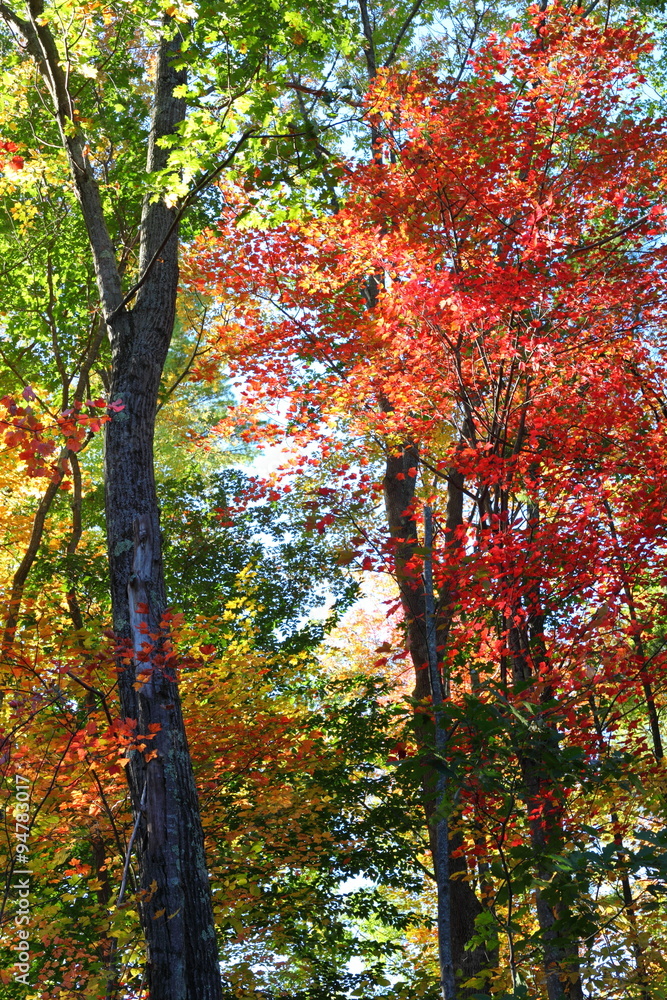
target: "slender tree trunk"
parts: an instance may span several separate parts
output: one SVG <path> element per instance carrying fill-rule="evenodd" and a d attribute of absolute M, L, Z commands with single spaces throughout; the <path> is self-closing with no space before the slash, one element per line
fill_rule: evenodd
<path fill-rule="evenodd" d="M 139 876 L 139 909 L 147 946 L 146 980 L 151 1000 L 220 1000 L 222 993 L 211 898 L 197 795 L 181 711 L 174 661 L 169 652 L 159 518 L 153 470 L 153 440 L 158 390 L 173 328 L 178 277 L 178 236 L 174 211 L 160 201 L 144 203 L 141 236 L 140 275 L 134 309 L 126 309 L 115 252 L 105 220 L 99 189 L 88 156 L 85 136 L 79 131 L 75 107 L 54 35 L 42 18 L 42 0 L 29 0 L 24 19 L 0 1 L 0 15 L 24 37 L 51 98 L 88 235 L 104 318 L 112 346 L 111 399 L 124 405 L 106 427 L 105 469 L 107 534 L 115 631 L 134 650 L 134 661 L 119 673 L 121 713 L 137 723 L 137 736 L 149 736 L 144 751 L 134 750 L 127 771 L 137 831 L 135 845 Z M 175 88 L 185 83 L 185 73 L 172 67 L 182 41 L 178 35 L 159 44 L 147 165 L 147 174 L 165 168 L 169 151 L 159 145 L 160 139 L 172 135 L 185 115 L 185 103 L 174 95 Z"/>
<path fill-rule="evenodd" d="M 545 885 L 554 879 L 553 867 L 548 860 L 562 853 L 565 843 L 563 821 L 562 792 L 545 762 L 558 757 L 560 733 L 547 712 L 532 713 L 530 726 L 517 732 L 515 749 L 522 778 L 522 796 L 527 809 L 530 843 L 534 856 L 535 872 L 540 884 Z M 535 908 L 541 935 L 546 990 L 549 1000 L 584 1000 L 579 966 L 578 943 L 571 935 L 571 917 L 567 904 L 551 903 L 546 892 L 538 886 L 535 890 Z M 544 639 L 545 619 L 540 600 L 540 576 L 527 583 L 524 609 L 518 604 L 505 614 L 503 631 L 507 638 L 507 655 L 511 668 L 512 690 L 507 689 L 506 677 L 501 678 L 510 699 L 516 691 L 523 692 L 533 676 L 535 663 L 548 664 L 548 655 Z M 501 537 L 505 527 L 510 496 L 504 487 L 495 492 L 493 511 L 499 517 Z M 526 517 L 532 526 L 531 543 L 539 522 L 539 506 L 531 501 Z M 546 705 L 553 701 L 553 690 L 548 686 L 541 692 L 540 703 Z M 520 446 L 520 436 L 514 450 Z"/>
<path fill-rule="evenodd" d="M 395 546 L 395 563 L 407 633 L 407 642 L 415 670 L 414 698 L 420 700 L 431 695 L 431 684 L 429 678 L 429 653 L 426 633 L 425 594 L 423 579 L 413 579 L 406 575 L 405 567 L 419 544 L 415 522 L 410 512 L 415 498 L 416 477 L 408 475 L 409 469 L 418 467 L 419 458 L 417 449 L 408 443 L 397 453 L 387 455 L 384 483 L 384 495 L 387 525 Z M 465 858 L 452 856 L 461 845 L 461 835 L 449 836 L 447 831 L 448 848 L 447 871 L 448 890 L 447 898 L 449 945 L 445 949 L 446 970 L 441 969 L 443 976 L 443 990 L 448 990 L 450 953 L 456 979 L 468 980 L 495 963 L 494 957 L 481 948 L 466 950 L 466 946 L 475 933 L 475 918 L 484 911 L 469 883 L 460 877 L 466 870 Z M 441 833 L 438 847 L 438 824 L 433 822 L 437 795 L 437 772 L 433 770 L 423 781 L 423 801 L 429 832 L 430 849 L 433 858 L 436 881 L 440 883 L 438 856 L 441 860 L 440 868 L 445 868 Z M 378 72 L 372 17 L 366 0 L 358 0 L 363 35 L 367 78 L 370 85 Z M 400 40 L 421 6 L 417 2 L 401 27 L 384 68 L 392 63 L 397 53 Z M 376 306 L 379 287 L 377 276 L 370 275 L 366 282 L 364 292 L 369 308 Z M 381 133 L 377 123 L 373 122 L 370 135 L 372 156 L 381 160 L 379 141 Z M 425 749 L 428 739 L 418 717 L 416 721 L 417 739 Z M 391 403 L 381 398 L 381 408 L 391 410 Z M 458 996 L 462 998 L 470 992 L 458 990 Z M 439 906 L 443 905 L 443 893 L 441 885 Z M 441 946 L 441 965 L 444 960 Z"/>
<path fill-rule="evenodd" d="M 614 843 L 618 851 L 618 863 L 621 870 L 620 880 L 622 896 L 630 928 L 630 938 L 636 966 L 637 982 L 641 990 L 639 1000 L 653 1000 L 650 984 L 646 969 L 645 955 L 639 937 L 639 931 L 636 912 L 636 903 L 633 896 L 631 884 L 627 872 L 623 871 L 624 863 L 623 859 L 624 851 L 623 839 L 621 833 L 618 813 L 613 809 L 610 815 L 613 831 Z M 589 701 L 594 726 L 601 745 L 605 744 L 604 730 L 594 695 L 590 694 Z"/>
<path fill-rule="evenodd" d="M 423 580 L 406 572 L 406 565 L 419 546 L 417 529 L 413 514 L 415 496 L 416 476 L 408 474 L 410 469 L 416 470 L 419 462 L 418 450 L 412 445 L 407 445 L 398 451 L 387 454 L 384 493 L 387 522 L 394 545 L 395 563 L 406 626 L 408 648 L 415 668 L 414 698 L 421 700 L 431 696 L 428 667 L 429 654 L 425 621 L 425 594 Z M 461 845 L 460 834 L 449 837 L 449 866 L 451 953 L 456 979 L 465 981 L 496 965 L 496 957 L 481 947 L 466 950 L 466 946 L 476 932 L 475 920 L 484 910 L 469 882 L 460 877 L 466 872 L 466 858 L 452 856 Z M 430 846 L 435 865 L 438 852 L 437 832 L 433 822 L 438 772 L 430 768 L 423 781 L 423 802 L 429 829 Z M 450 487 L 449 520 L 460 524 L 462 497 L 457 480 Z M 416 738 L 427 753 L 430 743 L 424 716 L 416 716 Z M 458 989 L 457 994 L 460 999 L 480 991 Z M 438 617 L 443 613 L 440 606 Z"/>
<path fill-rule="evenodd" d="M 43 536 L 47 517 L 65 474 L 65 463 L 67 452 L 60 459 L 56 477 L 50 481 L 35 512 L 29 544 L 14 575 L 8 601 L 2 641 L 2 651 L 4 656 L 10 655 L 19 619 L 25 586 L 31 569 L 37 555 Z"/>
<path fill-rule="evenodd" d="M 554 875 L 547 859 L 561 853 L 565 845 L 559 789 L 544 762 L 558 754 L 559 733 L 551 721 L 538 714 L 533 717 L 530 733 L 522 733 L 516 748 L 523 785 L 523 796 L 529 816 L 530 843 L 535 857 L 536 874 L 541 882 L 548 883 Z M 546 988 L 549 1000 L 583 1000 L 583 989 L 580 974 L 577 944 L 566 945 L 561 940 L 568 932 L 569 914 L 567 906 L 552 905 L 541 888 L 535 888 L 536 913 L 541 933 Z M 506 621 L 513 682 L 523 686 L 532 675 L 528 636 L 513 624 L 515 619 L 513 614 Z M 540 646 L 542 629 L 539 623 L 534 623 L 534 641 Z M 548 703 L 554 695 L 547 689 L 541 698 Z M 546 660 L 546 651 L 541 647 L 539 656 Z"/>
<path fill-rule="evenodd" d="M 438 905 L 438 937 L 442 1000 L 455 1000 L 456 988 L 452 944 L 451 919 L 451 883 L 449 867 L 449 822 L 444 810 L 447 781 L 444 772 L 439 772 L 436 784 L 436 795 L 434 805 L 434 818 L 435 844 L 434 865 L 436 877 Z M 440 764 L 445 754 L 447 745 L 447 734 L 442 712 L 444 699 L 442 677 L 437 648 L 437 632 L 433 577 L 433 522 L 431 506 L 424 506 L 424 544 L 428 553 L 424 558 L 423 580 L 425 595 L 425 615 L 429 678 L 434 719 L 435 741 L 435 751 Z"/>
<path fill-rule="evenodd" d="M 123 715 L 136 720 L 139 735 L 155 734 L 144 753 L 135 751 L 127 769 L 134 811 L 139 824 L 135 847 L 140 875 L 141 918 L 148 945 L 147 983 L 151 1000 L 218 1000 L 222 993 L 211 897 L 197 795 L 181 710 L 173 657 L 169 653 L 168 627 L 162 618 L 166 605 L 158 507 L 153 468 L 153 441 L 159 384 L 173 329 L 178 276 L 176 231 L 163 243 L 173 223 L 173 213 L 162 202 L 144 205 L 140 275 L 145 272 L 160 247 L 160 256 L 140 290 L 131 313 L 120 311 L 114 330 L 110 397 L 124 405 L 106 428 L 105 468 L 107 533 L 115 632 L 131 642 L 136 657 L 132 668 L 122 671 L 118 681 Z M 158 62 L 154 109 L 148 158 L 148 173 L 165 166 L 167 151 L 156 145 L 159 137 L 172 134 L 185 113 L 183 102 L 173 97 L 174 88 L 184 82 L 184 73 L 174 70 L 171 64 L 178 40 L 161 46 Z"/>
<path fill-rule="evenodd" d="M 13 577 L 11 591 L 9 596 L 2 640 L 2 653 L 8 656 L 11 652 L 17 627 L 19 623 L 24 590 L 42 541 L 49 513 L 65 476 L 67 464 L 70 461 L 75 487 L 75 497 L 79 497 L 78 525 L 80 530 L 80 477 L 77 455 L 65 448 L 60 453 L 56 474 L 47 487 L 35 513 L 30 540 L 22 559 Z M 103 335 L 103 326 L 100 322 L 100 327 L 97 333 L 92 339 L 81 365 L 73 398 L 76 402 L 83 400 L 91 368 L 98 354 Z M 63 394 L 66 401 L 69 388 L 68 382 L 63 382 Z M 75 627 L 79 629 L 83 623 L 79 622 Z M 78 543 L 78 536 L 73 550 L 74 552 Z"/>

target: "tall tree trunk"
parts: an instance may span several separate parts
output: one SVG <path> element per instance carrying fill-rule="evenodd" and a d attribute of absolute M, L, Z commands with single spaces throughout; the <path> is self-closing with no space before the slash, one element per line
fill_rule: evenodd
<path fill-rule="evenodd" d="M 415 499 L 416 476 L 408 473 L 418 468 L 419 456 L 416 447 L 409 444 L 396 451 L 390 451 L 387 456 L 384 483 L 385 510 L 390 534 L 393 540 L 396 571 L 405 620 L 408 647 L 415 670 L 414 698 L 420 700 L 431 697 L 428 666 L 429 655 L 425 617 L 425 592 L 422 578 L 406 572 L 406 565 L 420 545 L 413 510 Z M 484 910 L 469 882 L 460 877 L 467 871 L 465 857 L 454 856 L 461 845 L 460 833 L 449 837 L 450 919 L 452 960 L 457 981 L 465 981 L 495 965 L 496 957 L 481 947 L 466 949 L 467 944 L 475 934 L 475 920 Z M 423 802 L 429 829 L 431 853 L 435 861 L 438 849 L 434 812 L 438 771 L 430 768 L 423 781 Z M 462 494 L 458 480 L 451 480 L 448 517 L 449 527 L 459 523 L 462 515 Z M 431 743 L 424 716 L 419 714 L 416 718 L 416 738 L 427 754 Z M 460 998 L 477 993 L 479 989 L 468 991 L 458 989 L 457 994 Z M 438 617 L 443 616 L 440 606 Z M 442 636 L 438 634 L 438 646 Z"/>
<path fill-rule="evenodd" d="M 384 496 L 387 524 L 390 535 L 395 544 L 395 564 L 406 627 L 407 643 L 415 671 L 414 698 L 420 700 L 431 696 L 431 689 L 425 607 L 425 592 L 423 578 L 414 579 L 405 573 L 405 567 L 419 545 L 416 525 L 411 513 L 415 497 L 416 476 L 410 476 L 407 470 L 418 467 L 419 457 L 416 447 L 407 443 L 397 452 L 387 452 L 384 482 Z M 475 920 L 484 910 L 469 883 L 460 877 L 466 872 L 465 858 L 455 855 L 461 844 L 461 834 L 447 834 L 449 845 L 447 870 L 449 886 L 447 905 L 450 942 L 445 951 L 451 958 L 456 979 L 463 982 L 495 964 L 495 958 L 482 948 L 466 949 L 467 944 L 475 934 Z M 430 848 L 437 882 L 441 881 L 438 871 L 438 856 L 442 857 L 442 845 L 438 846 L 438 822 L 434 815 L 437 797 L 438 771 L 432 768 L 423 781 L 423 804 L 428 825 Z M 364 53 L 368 83 L 372 84 L 378 72 L 372 17 L 366 0 L 358 0 L 364 44 Z M 401 40 L 422 5 L 417 0 L 398 31 L 383 68 L 388 68 L 396 58 Z M 364 293 L 369 309 L 375 307 L 382 282 L 381 276 L 370 275 L 365 283 Z M 379 143 L 381 133 L 377 122 L 371 124 L 371 149 L 373 158 L 381 162 L 382 154 Z M 419 725 L 425 717 L 416 716 L 416 738 L 426 750 L 429 741 L 425 728 Z M 384 411 L 391 411 L 391 402 L 382 397 L 379 404 Z M 462 998 L 477 992 L 458 989 L 457 995 Z M 450 973 L 441 967 L 444 982 Z M 440 947 L 441 963 L 444 950 Z M 439 886 L 439 898 L 444 887 Z"/>
<path fill-rule="evenodd" d="M 145 752 L 134 751 L 127 770 L 137 832 L 135 842 L 140 888 L 139 910 L 147 945 L 147 983 L 151 1000 L 220 1000 L 222 993 L 212 906 L 196 789 L 181 711 L 174 661 L 169 655 L 168 630 L 162 619 L 166 607 L 158 508 L 153 469 L 153 439 L 159 384 L 172 333 L 178 280 L 178 238 L 175 213 L 160 200 L 143 206 L 139 279 L 134 309 L 127 309 L 114 249 L 106 223 L 99 190 L 88 156 L 54 35 L 42 18 L 42 0 L 29 0 L 25 20 L 0 1 L 0 16 L 23 35 L 50 94 L 89 239 L 102 309 L 112 347 L 111 399 L 124 405 L 106 428 L 105 470 L 107 534 L 115 631 L 134 648 L 134 661 L 119 674 L 121 711 L 126 718 L 137 720 L 137 735 L 147 737 Z M 158 144 L 160 139 L 172 135 L 185 115 L 185 103 L 174 95 L 175 88 L 185 83 L 185 72 L 172 66 L 182 40 L 169 24 L 173 37 L 159 44 L 146 173 L 165 168 L 169 151 Z"/>
<path fill-rule="evenodd" d="M 449 819 L 444 810 L 447 781 L 446 774 L 439 768 L 434 806 L 435 853 L 434 858 L 438 904 L 438 937 L 442 1000 L 456 1000 L 456 986 L 452 946 L 451 919 L 451 883 L 449 867 Z M 433 574 L 433 523 L 431 507 L 424 505 L 424 545 L 427 552 L 424 558 L 423 581 L 425 596 L 425 618 L 428 658 L 428 669 L 435 734 L 434 743 L 437 762 L 441 766 L 447 749 L 448 735 L 442 709 L 444 701 L 443 680 L 438 654 L 437 631 Z"/>
<path fill-rule="evenodd" d="M 545 885 L 553 879 L 553 869 L 548 859 L 560 855 L 566 845 L 562 817 L 561 793 L 544 762 L 557 756 L 560 738 L 557 728 L 547 716 L 537 713 L 532 718 L 530 730 L 521 734 L 516 749 L 523 785 L 522 793 L 529 818 L 530 843 L 534 855 L 537 878 Z M 536 912 L 541 934 L 546 989 L 549 1000 L 583 1000 L 583 988 L 580 974 L 577 942 L 565 943 L 571 915 L 567 905 L 553 904 L 547 898 L 548 894 L 538 887 L 535 891 Z M 547 654 L 543 642 L 544 623 L 541 614 L 529 615 L 529 629 L 519 628 L 514 623 L 520 616 L 507 615 L 506 626 L 513 681 L 522 690 L 533 674 L 530 648 L 531 644 L 538 650 L 538 661 L 546 662 Z M 544 704 L 552 701 L 554 692 L 547 687 L 540 698 Z M 532 515 L 537 519 L 536 508 Z"/>
<path fill-rule="evenodd" d="M 166 606 L 159 517 L 153 466 L 153 442 L 159 384 L 173 329 L 178 277 L 178 233 L 170 232 L 174 213 L 161 202 L 144 205 L 140 265 L 142 276 L 159 253 L 130 313 L 120 312 L 114 330 L 110 397 L 124 405 L 106 428 L 105 470 L 107 535 L 115 632 L 131 641 L 135 654 L 134 668 L 122 671 L 118 682 L 124 715 L 137 721 L 138 734 L 156 733 L 145 754 L 135 751 L 127 769 L 134 811 L 139 823 L 135 844 L 140 875 L 141 916 L 148 947 L 147 983 L 151 1000 L 216 1000 L 222 995 L 211 896 L 196 789 L 182 715 L 173 659 L 169 655 L 168 629 L 162 619 Z M 147 164 L 148 173 L 166 166 L 167 151 L 157 146 L 160 137 L 172 134 L 186 112 L 182 101 L 173 97 L 174 87 L 184 83 L 184 75 L 170 65 L 179 41 L 161 44 L 158 61 L 153 118 Z"/>

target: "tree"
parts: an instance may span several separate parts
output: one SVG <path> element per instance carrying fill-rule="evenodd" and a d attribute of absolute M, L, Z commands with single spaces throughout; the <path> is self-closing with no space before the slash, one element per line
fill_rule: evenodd
<path fill-rule="evenodd" d="M 160 200 L 144 199 L 140 230 L 139 277 L 130 297 L 123 293 L 118 260 L 69 79 L 69 73 L 52 26 L 54 15 L 40 3 L 30 3 L 24 17 L 4 5 L 1 12 L 10 29 L 19 33 L 38 69 L 52 106 L 88 237 L 101 307 L 101 321 L 109 334 L 112 356 L 109 390 L 116 406 L 105 436 L 106 517 L 114 627 L 134 648 L 136 669 L 123 669 L 118 680 L 123 717 L 137 720 L 139 733 L 155 733 L 152 755 L 134 754 L 127 771 L 136 819 L 136 847 L 145 899 L 141 907 L 142 924 L 148 943 L 147 984 L 152 997 L 221 997 L 210 889 L 194 780 L 181 713 L 173 662 L 164 655 L 162 636 L 166 607 L 152 451 L 157 395 L 173 327 L 178 277 L 177 254 L 177 211 Z M 166 18 L 158 41 L 146 170 L 149 175 L 166 168 L 169 152 L 164 143 L 184 120 L 185 104 L 176 91 L 186 83 L 185 71 L 173 65 L 184 41 L 175 20 Z"/>
<path fill-rule="evenodd" d="M 255 10 L 236 9 L 221 21 L 214 7 L 147 5 L 129 10 L 90 3 L 61 7 L 35 2 L 22 9 L 3 3 L 3 57 L 13 76 L 3 114 L 3 128 L 12 133 L 29 161 L 20 184 L 13 175 L 24 168 L 20 156 L 12 159 L 2 194 L 18 201 L 5 213 L 3 238 L 9 251 L 8 331 L 19 335 L 17 349 L 7 346 L 3 378 L 46 412 L 63 411 L 64 445 L 56 463 L 36 470 L 47 475 L 23 556 L 12 577 L 3 649 L 13 669 L 27 669 L 23 649 L 36 607 L 30 596 L 48 576 L 50 559 L 44 557 L 46 522 L 67 513 L 59 490 L 72 486 L 71 527 L 63 562 L 68 612 L 76 632 L 86 630 L 81 597 L 90 597 L 98 615 L 106 604 L 100 587 L 81 581 L 78 551 L 84 529 L 86 469 L 77 458 L 86 441 L 76 428 L 95 430 L 99 415 L 87 408 L 92 382 L 111 404 L 105 447 L 106 525 L 115 634 L 133 645 L 135 662 L 120 667 L 119 684 L 121 711 L 152 743 L 148 759 L 134 751 L 128 773 L 136 826 L 131 844 L 139 858 L 142 923 L 149 945 L 148 988 L 152 996 L 218 996 L 219 973 L 195 792 L 175 681 L 175 661 L 168 656 L 169 630 L 152 457 L 156 402 L 176 312 L 178 232 L 185 210 L 229 164 L 259 121 L 271 119 L 274 142 L 286 128 L 270 84 L 290 72 L 284 58 L 297 28 L 309 48 L 301 53 L 301 67 L 326 60 L 329 45 L 347 34 L 338 12 L 317 8 L 312 22 L 282 7 L 258 29 Z M 40 428 L 16 429 L 32 418 L 31 409 L 10 401 L 16 434 L 37 442 Z M 153 63 L 153 97 L 146 97 L 144 63 Z M 47 222 L 45 238 L 34 230 L 39 211 Z M 189 214 L 194 229 L 206 210 L 205 204 Z M 143 142 L 148 142 L 148 163 L 141 164 Z M 211 82 L 220 89 L 216 102 L 211 100 Z M 86 671 L 75 683 L 91 686 Z M 100 693 L 90 690 L 88 710 Z M 323 25 L 335 23 L 333 39 Z M 88 568 L 100 566 L 98 551 Z M 20 148 L 7 140 L 8 154 Z M 220 46 L 228 50 L 221 65 Z"/>
<path fill-rule="evenodd" d="M 219 351 L 246 380 L 247 416 L 266 405 L 267 391 L 291 398 L 290 425 L 298 440 L 333 454 L 381 440 L 388 454 L 383 490 L 393 538 L 389 547 L 371 536 L 360 556 L 369 567 L 381 556 L 398 578 L 417 679 L 417 707 L 425 721 L 420 744 L 450 776 L 448 799 L 440 786 L 429 808 L 434 820 L 447 815 L 480 859 L 477 880 L 486 904 L 478 909 L 476 947 L 489 920 L 505 937 L 514 996 L 522 989 L 519 954 L 535 931 L 517 932 L 514 893 L 535 892 L 535 913 L 543 954 L 542 982 L 549 999 L 583 996 L 580 955 L 602 925 L 586 887 L 596 876 L 571 823 L 570 788 L 584 795 L 592 771 L 610 789 L 619 778 L 611 760 L 599 771 L 607 727 L 625 726 L 612 676 L 632 686 L 634 711 L 643 704 L 657 765 L 663 757 L 654 687 L 661 684 L 663 591 L 647 587 L 646 557 L 660 561 L 662 534 L 655 516 L 664 495 L 661 396 L 664 252 L 657 178 L 664 151 L 663 123 L 644 114 L 635 95 L 642 82 L 633 65 L 652 43 L 633 29 L 603 28 L 557 10 L 537 13 L 528 37 L 517 28 L 486 46 L 465 83 L 433 72 L 381 75 L 368 99 L 368 126 L 385 153 L 368 167 L 347 167 L 352 199 L 336 216 L 251 234 L 234 228 L 235 210 L 198 244 L 193 282 L 237 289 L 237 315 L 247 332 L 244 344 L 217 333 Z M 425 567 L 431 559 L 437 588 L 436 643 L 446 699 L 441 710 L 429 681 Z M 339 467 L 343 494 L 372 488 L 372 470 L 351 470 L 346 452 Z M 437 542 L 418 538 L 422 510 L 434 509 Z M 634 974 L 644 996 L 649 987 L 641 944 Z M 577 864 L 561 866 L 568 839 L 581 845 Z M 485 778 L 493 760 L 506 762 L 502 781 Z M 450 733 L 446 750 L 433 741 L 432 725 Z M 328 495 L 323 527 L 337 516 L 335 499 Z M 653 767 L 638 736 L 646 783 Z M 509 822 L 516 823 L 515 840 L 505 841 Z M 622 909 L 637 913 L 625 890 Z M 443 996 L 454 994 L 443 969 Z M 611 859 L 622 841 L 608 840 Z M 641 528 L 630 511 L 642 509 Z"/>
<path fill-rule="evenodd" d="M 648 114 L 635 61 L 652 59 L 649 41 L 634 31 L 543 11 L 472 56 L 483 32 L 504 13 L 447 8 L 465 24 L 438 47 L 422 39 L 440 5 L 406 4 L 352 14 L 332 6 L 215 9 L 214 5 L 103 7 L 92 4 L 3 7 L 0 211 L 3 266 L 0 487 L 4 518 L 0 570 L 7 603 L 3 648 L 3 773 L 30 781 L 39 865 L 44 877 L 36 894 L 41 994 L 146 995 L 137 904 L 151 951 L 148 988 L 155 997 L 218 993 L 222 954 L 228 994 L 275 992 L 310 1000 L 350 993 L 434 994 L 426 975 L 399 987 L 382 980 L 419 922 L 414 901 L 427 876 L 414 806 L 419 785 L 437 860 L 444 994 L 545 995 L 652 995 L 664 935 L 654 910 L 664 886 L 660 711 L 663 683 L 662 219 L 657 179 L 663 162 L 662 124 Z M 398 581 L 416 682 L 411 733 L 402 732 L 394 692 L 374 678 L 330 682 L 313 661 L 315 647 L 334 620 L 304 623 L 301 616 L 331 589 L 344 607 L 354 590 L 344 567 L 388 569 Z M 223 376 L 228 358 L 251 403 L 232 441 L 280 438 L 284 420 L 301 451 L 292 480 L 265 484 L 211 468 L 227 458 L 208 429 L 230 403 Z M 177 235 L 189 243 L 223 210 L 229 213 L 216 242 L 207 232 L 191 256 L 191 287 L 177 299 Z M 214 918 L 222 951 L 210 941 L 198 966 L 163 949 Z M 157 472 L 166 542 L 162 555 L 151 460 L 154 410 L 160 413 Z M 212 916 L 193 792 L 198 783 L 216 906 Z M 335 156 L 337 127 L 374 161 L 362 166 Z M 324 212 L 337 215 L 258 234 L 251 226 Z M 172 822 L 164 860 L 152 852 L 162 819 Z M 99 436 L 108 427 L 105 526 Z M 420 72 L 386 72 L 409 47 Z M 194 881 L 187 870 L 192 821 L 197 837 Z M 341 896 L 347 872 L 372 882 Z M 362 974 L 344 970 L 354 953 L 369 963 Z M 104 555 L 104 527 L 111 529 L 110 585 Z M 374 673 L 372 648 L 351 658 Z M 290 954 L 290 970 L 272 966 L 276 954 Z M 125 795 L 123 766 L 129 769 L 133 811 Z M 7 829 L 7 872 L 17 858 Z M 187 722 L 178 713 L 177 668 Z M 372 500 L 385 496 L 385 526 Z M 181 770 L 161 767 L 173 752 Z M 402 655 L 383 641 L 377 654 Z"/>

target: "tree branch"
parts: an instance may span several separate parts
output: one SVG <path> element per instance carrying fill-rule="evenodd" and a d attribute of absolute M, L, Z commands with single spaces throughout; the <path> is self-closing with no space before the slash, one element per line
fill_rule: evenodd
<path fill-rule="evenodd" d="M 105 314 L 109 315 L 116 307 L 122 296 L 120 278 L 116 263 L 115 250 L 106 225 L 99 189 L 87 157 L 84 153 L 85 138 L 76 124 L 73 102 L 68 88 L 67 77 L 62 67 L 56 43 L 49 27 L 38 22 L 43 6 L 36 0 L 29 0 L 28 7 L 29 20 L 22 19 L 4 3 L 0 3 L 0 15 L 6 23 L 20 32 L 26 40 L 26 48 L 37 64 L 40 73 L 50 95 L 55 116 L 60 130 L 63 147 L 67 154 L 72 178 L 81 208 L 91 248 L 98 287 Z"/>
<path fill-rule="evenodd" d="M 121 884 L 115 906 L 117 907 L 121 904 L 124 896 L 129 869 L 132 851 L 146 802 L 148 783 L 145 782 L 141 799 L 135 822 L 130 839 L 128 844 Z"/>
<path fill-rule="evenodd" d="M 97 696 L 100 700 L 105 715 L 110 726 L 114 725 L 109 710 L 105 696 L 97 689 L 87 683 L 70 671 L 66 671 L 66 675 L 68 676 L 87 691 Z"/>
<path fill-rule="evenodd" d="M 396 56 L 399 46 L 412 22 L 423 4 L 423 0 L 416 0 L 412 8 L 408 14 L 395 39 L 391 49 L 389 55 L 383 64 L 383 68 L 389 68 Z"/>
<path fill-rule="evenodd" d="M 140 277 L 109 316 L 107 321 L 111 323 L 136 295 L 148 279 L 151 272 L 169 240 L 174 233 L 185 212 L 193 202 L 199 193 L 213 181 L 232 161 L 244 143 L 257 130 L 253 128 L 245 131 L 237 142 L 228 156 L 224 161 L 211 171 L 192 189 L 175 215 L 172 222 L 162 240 L 151 257 Z"/>
<path fill-rule="evenodd" d="M 364 53 L 367 66 L 368 77 L 372 80 L 377 74 L 377 68 L 374 41 L 373 38 L 373 30 L 370 19 L 367 0 L 358 0 L 362 22 L 363 32 L 366 42 L 364 49 Z"/>

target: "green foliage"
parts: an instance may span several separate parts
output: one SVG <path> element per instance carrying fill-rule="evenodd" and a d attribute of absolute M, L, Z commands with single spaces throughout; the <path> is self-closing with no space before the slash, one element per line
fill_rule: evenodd
<path fill-rule="evenodd" d="M 241 470 L 227 469 L 206 477 L 196 473 L 163 483 L 161 499 L 165 547 L 165 566 L 171 598 L 188 615 L 194 612 L 212 616 L 249 585 L 254 600 L 253 619 L 257 631 L 255 642 L 261 648 L 292 654 L 318 644 L 357 595 L 357 583 L 335 562 L 336 550 L 333 539 L 304 532 L 305 515 L 292 495 L 287 499 L 252 504 L 229 524 L 228 505 L 232 499 L 242 497 L 250 482 Z M 234 633 L 241 634 L 247 625 L 241 616 L 233 624 Z M 318 618 L 312 619 L 310 614 L 319 610 Z"/>

